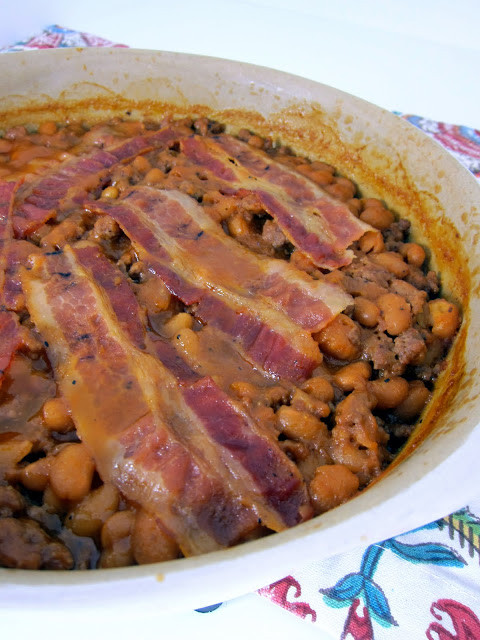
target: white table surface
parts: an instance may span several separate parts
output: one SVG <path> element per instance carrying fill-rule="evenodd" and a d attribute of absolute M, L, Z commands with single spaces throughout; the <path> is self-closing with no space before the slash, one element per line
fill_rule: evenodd
<path fill-rule="evenodd" d="M 480 40 L 479 36 L 480 4 L 479 0 L 401 0 L 223 0 L 207 0 L 202 3 L 191 0 L 104 0 L 59 1 L 53 0 L 0 0 L 0 47 L 36 34 L 51 23 L 91 33 L 135 47 L 189 52 L 245 61 L 276 68 L 316 80 L 354 94 L 384 107 L 447 122 L 480 128 Z M 55 638 L 66 635 L 71 640 L 97 638 L 194 638 L 198 640 L 222 638 L 313 638 L 327 640 L 332 636 L 280 609 L 263 598 L 250 594 L 226 604 L 211 613 L 160 614 L 155 611 L 140 618 L 134 610 L 120 611 L 115 616 L 89 613 L 71 616 L 68 611 L 46 611 L 34 616 L 27 611 L 21 616 L 0 609 L 0 637 L 26 638 L 44 628 L 46 637 Z"/>

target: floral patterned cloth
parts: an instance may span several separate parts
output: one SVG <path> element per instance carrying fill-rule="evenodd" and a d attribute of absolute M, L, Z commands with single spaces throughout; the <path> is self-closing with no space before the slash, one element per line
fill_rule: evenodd
<path fill-rule="evenodd" d="M 275 583 L 260 589 L 257 593 L 298 616 L 318 625 L 335 640 L 414 640 L 422 638 L 429 640 L 480 640 L 480 499 L 462 510 L 413 531 L 380 543 L 312 563 Z M 480 130 L 438 122 L 416 116 L 397 113 L 438 141 L 480 180 Z M 0 51 L 4 52 L 61 47 L 96 46 L 122 46 L 99 37 L 56 26 L 49 26 L 40 34 Z M 221 605 L 214 605 L 201 611 L 212 611 Z"/>

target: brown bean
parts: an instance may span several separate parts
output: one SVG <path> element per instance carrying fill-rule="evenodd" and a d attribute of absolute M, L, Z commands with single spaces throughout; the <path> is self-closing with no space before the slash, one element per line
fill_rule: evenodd
<path fill-rule="evenodd" d="M 44 491 L 48 484 L 49 480 L 51 460 L 51 457 L 46 457 L 29 464 L 21 470 L 19 477 L 21 483 L 28 489 L 34 491 Z"/>
<path fill-rule="evenodd" d="M 151 169 L 151 165 L 147 158 L 144 156 L 139 155 L 133 160 L 132 164 L 135 169 L 141 173 L 146 173 Z"/>
<path fill-rule="evenodd" d="M 242 214 L 234 214 L 228 221 L 228 229 L 230 234 L 234 237 L 247 235 L 249 232 L 249 226 L 247 222 Z"/>
<path fill-rule="evenodd" d="M 337 179 L 334 183 L 324 187 L 327 192 L 334 197 L 344 202 L 346 202 L 355 196 L 356 188 L 352 181 L 342 177 Z"/>
<path fill-rule="evenodd" d="M 9 434 L 5 434 L 4 438 L 0 439 L 0 474 L 5 471 L 11 471 L 23 458 L 29 454 L 33 446 L 32 442 L 22 436 L 16 434 L 10 437 Z"/>
<path fill-rule="evenodd" d="M 297 439 L 305 439 L 309 440 L 324 432 L 327 428 L 322 422 L 309 413 L 301 411 L 289 406 L 283 405 L 278 410 L 276 415 L 281 430 L 288 438 Z"/>
<path fill-rule="evenodd" d="M 453 303 L 441 298 L 430 301 L 428 304 L 432 327 L 432 334 L 443 339 L 447 339 L 452 338 L 457 330 L 460 323 L 460 315 L 458 307 Z"/>
<path fill-rule="evenodd" d="M 309 393 L 319 400 L 327 403 L 333 401 L 334 397 L 334 390 L 330 382 L 325 378 L 318 376 L 309 379 L 302 384 L 302 389 Z"/>
<path fill-rule="evenodd" d="M 42 416 L 45 427 L 52 431 L 56 431 L 61 433 L 65 433 L 70 431 L 75 427 L 65 401 L 62 397 L 55 397 L 47 400 L 42 407 Z"/>
<path fill-rule="evenodd" d="M 322 351 L 328 355 L 341 360 L 352 360 L 358 357 L 360 353 L 360 332 L 359 328 L 351 318 L 343 314 L 339 314 L 328 326 L 315 336 Z"/>
<path fill-rule="evenodd" d="M 165 177 L 164 173 L 158 168 L 152 168 L 146 173 L 144 180 L 147 185 L 152 185 L 157 184 L 163 181 Z"/>
<path fill-rule="evenodd" d="M 57 126 L 55 122 L 53 121 L 48 121 L 41 123 L 39 126 L 38 133 L 42 135 L 47 135 L 49 136 L 55 134 L 57 131 Z"/>
<path fill-rule="evenodd" d="M 146 564 L 170 560 L 178 557 L 179 553 L 179 548 L 174 539 L 169 536 L 162 526 L 160 521 L 154 516 L 142 509 L 137 513 L 132 534 L 132 550 L 135 561 L 139 564 Z"/>
<path fill-rule="evenodd" d="M 371 258 L 374 262 L 393 274 L 398 278 L 405 278 L 409 273 L 409 267 L 398 253 L 394 252 L 383 252 L 375 255 Z"/>
<path fill-rule="evenodd" d="M 424 248 L 418 244 L 414 243 L 407 243 L 402 246 L 401 252 L 404 257 L 405 257 L 408 263 L 416 267 L 420 268 L 423 264 L 426 258 L 426 254 Z"/>
<path fill-rule="evenodd" d="M 386 330 L 390 335 L 394 336 L 398 335 L 410 327 L 412 321 L 411 306 L 403 297 L 397 294 L 389 293 L 380 296 L 377 300 L 377 304 L 380 310 L 382 320 Z"/>
<path fill-rule="evenodd" d="M 66 524 L 76 535 L 94 537 L 99 533 L 103 525 L 110 516 L 117 511 L 119 503 L 119 493 L 113 485 L 106 483 L 88 493 L 69 513 L 66 519 Z"/>
<path fill-rule="evenodd" d="M 354 305 L 353 318 L 365 327 L 372 328 L 378 324 L 380 317 L 380 310 L 376 304 L 370 300 L 362 296 L 357 296 L 354 300 Z"/>
<path fill-rule="evenodd" d="M 135 513 L 126 509 L 125 511 L 118 511 L 108 518 L 101 530 L 101 542 L 103 548 L 100 561 L 100 566 L 104 568 L 127 566 L 133 564 L 133 552 L 131 546 L 131 536 L 135 521 Z"/>
<path fill-rule="evenodd" d="M 364 222 L 381 231 L 387 229 L 394 221 L 394 215 L 386 208 L 378 206 L 365 208 L 360 215 L 360 219 Z"/>
<path fill-rule="evenodd" d="M 119 195 L 119 189 L 115 186 L 107 186 L 102 192 L 101 197 L 107 199 L 117 199 Z"/>
<path fill-rule="evenodd" d="M 369 383 L 370 390 L 372 391 L 377 401 L 376 408 L 379 409 L 391 409 L 399 406 L 407 398 L 409 391 L 409 384 L 404 378 L 396 376 L 392 376 L 387 378 L 380 378 Z"/>
<path fill-rule="evenodd" d="M 356 475 L 346 466 L 342 464 L 321 465 L 316 469 L 314 477 L 310 483 L 309 488 L 311 499 L 317 513 L 322 513 L 331 509 L 343 503 L 355 495 L 359 487 L 359 481 Z"/>
<path fill-rule="evenodd" d="M 334 381 L 337 386 L 345 392 L 351 391 L 354 389 L 365 389 L 367 380 L 371 377 L 372 373 L 371 365 L 367 362 L 360 361 L 345 366 L 338 370 L 334 375 Z"/>
<path fill-rule="evenodd" d="M 368 231 L 360 238 L 359 243 L 360 250 L 365 253 L 378 254 L 384 251 L 385 246 L 382 235 L 379 231 Z"/>
<path fill-rule="evenodd" d="M 63 500 L 78 501 L 85 497 L 90 489 L 95 467 L 94 461 L 86 447 L 81 443 L 71 443 L 62 448 L 58 454 L 52 460 L 50 472 L 50 485 L 52 489 L 59 498 Z"/>
<path fill-rule="evenodd" d="M 395 413 L 400 419 L 409 421 L 415 418 L 420 414 L 432 395 L 421 380 L 414 380 L 409 383 L 409 388 L 407 397 L 395 408 Z"/>
<path fill-rule="evenodd" d="M 313 397 L 304 391 L 299 389 L 296 389 L 291 399 L 290 406 L 301 411 L 305 411 L 319 418 L 327 417 L 330 413 L 329 405 L 325 402 L 317 399 Z"/>
<path fill-rule="evenodd" d="M 324 170 L 312 170 L 308 175 L 309 178 L 319 185 L 323 187 L 331 184 L 334 182 L 334 178 L 331 172 Z"/>
<path fill-rule="evenodd" d="M 140 303 L 144 305 L 151 311 L 155 313 L 167 310 L 170 305 L 171 300 L 171 296 L 170 292 L 163 282 L 155 278 L 150 278 L 147 276 L 136 289 L 137 296 Z"/>
<path fill-rule="evenodd" d="M 163 329 L 167 337 L 172 337 L 179 333 L 182 330 L 186 328 L 191 329 L 193 325 L 193 317 L 189 313 L 181 312 L 176 314 L 169 320 L 164 325 Z"/>

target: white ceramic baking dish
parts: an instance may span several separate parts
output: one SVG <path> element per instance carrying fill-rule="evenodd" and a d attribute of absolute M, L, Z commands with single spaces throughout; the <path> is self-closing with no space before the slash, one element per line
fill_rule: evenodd
<path fill-rule="evenodd" d="M 115 113 L 131 118 L 153 117 L 165 111 L 178 115 L 207 115 L 230 124 L 232 129 L 246 127 L 262 135 L 272 135 L 299 153 L 329 162 L 359 184 L 363 195 L 383 198 L 394 211 L 412 220 L 415 238 L 431 247 L 433 267 L 441 272 L 445 292 L 462 305 L 464 322 L 434 397 L 410 443 L 389 472 L 357 498 L 323 515 L 286 532 L 204 556 L 145 566 L 84 572 L 34 572 L 0 569 L 0 606 L 25 610 L 53 608 L 99 608 L 112 611 L 128 605 L 138 611 L 197 608 L 251 591 L 283 576 L 305 563 L 378 541 L 433 520 L 467 504 L 478 491 L 480 476 L 478 453 L 480 449 L 480 341 L 480 251 L 480 186 L 460 164 L 437 144 L 403 120 L 375 106 L 327 86 L 268 69 L 224 60 L 172 53 L 122 49 L 65 49 L 0 55 L 0 127 L 76 116 L 93 121 Z"/>

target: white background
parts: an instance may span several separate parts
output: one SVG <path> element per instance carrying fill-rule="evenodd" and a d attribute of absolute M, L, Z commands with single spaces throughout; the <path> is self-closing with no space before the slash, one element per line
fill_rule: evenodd
<path fill-rule="evenodd" d="M 56 23 L 69 28 L 90 32 L 135 47 L 190 52 L 235 59 L 281 69 L 319 81 L 362 97 L 390 110 L 397 110 L 457 124 L 480 128 L 480 36 L 480 0 L 305 0 L 118 0 L 0 0 L 0 47 L 36 33 L 45 25 Z"/>
<path fill-rule="evenodd" d="M 317 80 L 362 97 L 390 110 L 396 110 L 480 129 L 480 0 L 328 0 L 206 0 L 202 2 L 191 0 L 118 0 L 114 1 L 88 0 L 67 1 L 0 0 L 0 47 L 39 33 L 45 25 L 56 24 L 91 33 L 135 47 L 205 54 L 269 66 Z M 234 601 L 209 614 L 161 615 L 154 611 L 140 620 L 133 610 L 71 616 L 68 611 L 51 610 L 33 616 L 27 611 L 21 616 L 0 610 L 0 637 L 26 638 L 35 633 L 51 638 L 67 635 L 70 640 L 125 638 L 159 639 L 164 637 L 205 639 L 270 638 L 330 638 L 316 627 L 296 618 L 257 596 L 249 595 Z"/>

